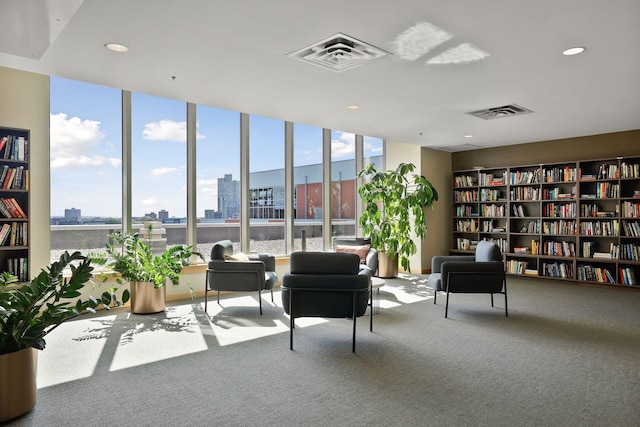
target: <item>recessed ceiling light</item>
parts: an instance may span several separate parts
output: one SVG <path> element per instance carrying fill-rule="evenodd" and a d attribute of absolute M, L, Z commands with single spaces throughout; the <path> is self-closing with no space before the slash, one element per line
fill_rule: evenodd
<path fill-rule="evenodd" d="M 470 134 L 466 135 L 464 135 L 464 138 L 474 138 L 474 135 Z"/>
<path fill-rule="evenodd" d="M 356 110 L 360 108 L 360 106 L 358 105 L 349 105 L 348 104 L 347 109 L 352 110 Z"/>
<path fill-rule="evenodd" d="M 574 47 L 566 49 L 561 53 L 566 56 L 570 56 L 579 54 L 583 53 L 586 49 L 585 47 Z"/>
<path fill-rule="evenodd" d="M 125 45 L 118 43 L 106 43 L 105 46 L 108 49 L 117 52 L 127 52 L 129 49 L 129 47 Z"/>

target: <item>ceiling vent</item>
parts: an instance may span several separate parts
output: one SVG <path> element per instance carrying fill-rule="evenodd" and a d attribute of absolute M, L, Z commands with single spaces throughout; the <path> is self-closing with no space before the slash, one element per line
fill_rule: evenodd
<path fill-rule="evenodd" d="M 530 113 L 532 113 L 532 111 L 522 107 L 515 104 L 512 104 L 504 106 L 491 108 L 466 113 L 485 120 L 489 120 L 508 117 Z"/>
<path fill-rule="evenodd" d="M 389 53 L 383 50 L 367 44 L 344 34 L 338 32 L 338 34 L 291 53 L 286 56 L 295 59 L 329 70 L 336 72 L 341 72 L 355 68 L 375 59 L 388 55 Z"/>
<path fill-rule="evenodd" d="M 451 152 L 455 152 L 475 150 L 481 148 L 481 146 L 472 144 L 461 144 L 457 145 L 445 146 L 440 146 L 428 147 L 437 150 Z"/>

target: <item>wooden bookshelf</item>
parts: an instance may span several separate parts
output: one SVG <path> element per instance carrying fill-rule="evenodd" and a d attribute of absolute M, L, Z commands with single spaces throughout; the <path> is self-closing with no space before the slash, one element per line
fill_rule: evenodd
<path fill-rule="evenodd" d="M 473 253 L 478 240 L 487 240 L 497 242 L 503 251 L 508 274 L 622 286 L 640 286 L 640 156 L 547 164 L 515 166 L 455 171 L 453 186 L 454 197 L 452 253 L 463 254 Z"/>
<path fill-rule="evenodd" d="M 29 146 L 30 130 L 0 127 L 0 272 L 6 271 L 18 277 L 19 281 L 25 282 L 30 280 L 29 267 L 29 241 L 30 237 L 29 210 Z"/>

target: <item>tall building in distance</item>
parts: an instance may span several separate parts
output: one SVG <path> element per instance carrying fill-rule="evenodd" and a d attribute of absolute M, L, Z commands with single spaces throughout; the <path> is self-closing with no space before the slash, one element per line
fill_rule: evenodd
<path fill-rule="evenodd" d="M 218 210 L 220 214 L 220 218 L 227 219 L 235 219 L 239 218 L 240 210 L 240 182 L 232 179 L 232 174 L 225 174 L 223 178 L 218 178 Z"/>
<path fill-rule="evenodd" d="M 68 224 L 80 224 L 81 222 L 81 209 L 71 208 L 69 209 L 65 209 L 64 223 Z"/>
<path fill-rule="evenodd" d="M 157 219 L 161 221 L 165 220 L 169 218 L 169 212 L 163 209 L 158 212 L 158 217 Z"/>

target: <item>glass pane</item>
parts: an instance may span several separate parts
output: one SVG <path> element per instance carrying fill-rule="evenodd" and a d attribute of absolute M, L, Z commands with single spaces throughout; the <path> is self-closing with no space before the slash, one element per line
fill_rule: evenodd
<path fill-rule="evenodd" d="M 364 148 L 364 160 L 363 165 L 365 166 L 370 163 L 374 163 L 377 169 L 382 169 L 383 144 L 383 140 L 379 138 L 370 137 L 364 136 L 363 140 Z"/>
<path fill-rule="evenodd" d="M 132 93 L 132 219 L 134 232 L 143 226 L 143 222 L 152 220 L 160 222 L 166 231 L 167 245 L 186 244 L 186 103 L 137 93 Z"/>
<path fill-rule="evenodd" d="M 64 250 L 99 251 L 105 248 L 108 233 L 121 229 L 122 169 L 121 90 L 60 78 L 50 77 L 50 120 L 51 168 L 50 172 L 51 260 L 57 260 Z"/>
<path fill-rule="evenodd" d="M 198 251 L 208 258 L 214 243 L 220 240 L 232 240 L 235 252 L 240 251 L 240 233 L 239 229 L 240 203 L 240 113 L 198 105 L 196 109 L 197 125 L 197 214 L 198 221 L 197 230 Z"/>
<path fill-rule="evenodd" d="M 294 251 L 299 251 L 305 249 L 309 251 L 323 251 L 322 233 L 323 229 L 322 224 L 322 146 L 323 132 L 322 128 L 298 124 L 294 124 L 294 180 L 295 202 L 294 233 Z"/>
<path fill-rule="evenodd" d="M 331 144 L 332 174 L 331 184 L 332 204 L 332 237 L 355 237 L 355 160 L 355 134 L 332 130 Z"/>
<path fill-rule="evenodd" d="M 284 231 L 284 121 L 251 115 L 249 124 L 250 130 L 250 182 L 250 195 L 249 199 L 250 221 L 250 251 L 256 253 L 268 253 L 276 255 L 285 254 Z"/>

